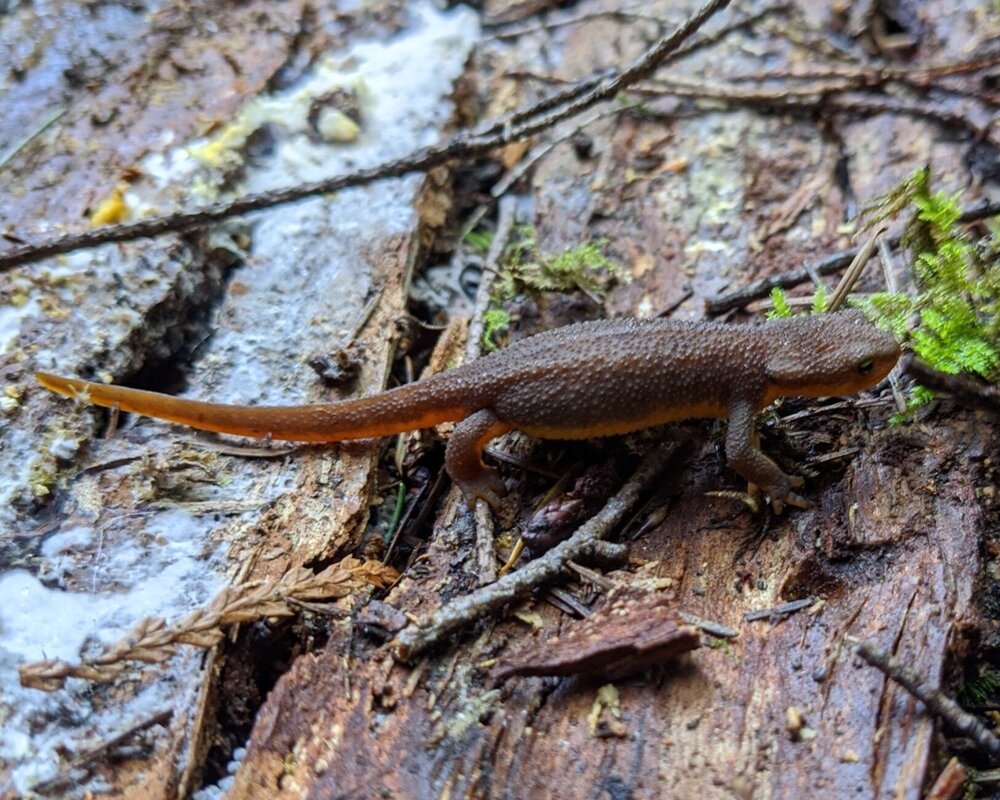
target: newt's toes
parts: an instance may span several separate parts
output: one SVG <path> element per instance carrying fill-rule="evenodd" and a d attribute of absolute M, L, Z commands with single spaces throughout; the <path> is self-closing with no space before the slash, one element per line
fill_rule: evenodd
<path fill-rule="evenodd" d="M 812 503 L 794 492 L 787 492 L 782 497 L 774 496 L 771 497 L 771 504 L 775 515 L 781 515 L 786 504 L 802 509 L 807 509 L 812 507 Z"/>
<path fill-rule="evenodd" d="M 506 488 L 496 473 L 489 471 L 476 478 L 460 482 L 459 486 L 465 497 L 470 510 L 474 510 L 477 500 L 481 499 L 489 505 L 493 510 L 497 510 L 501 503 L 501 499 L 506 493 Z"/>
<path fill-rule="evenodd" d="M 795 506 L 801 509 L 808 509 L 812 507 L 812 503 L 808 500 L 793 492 L 790 492 L 784 500 L 789 504 Z"/>

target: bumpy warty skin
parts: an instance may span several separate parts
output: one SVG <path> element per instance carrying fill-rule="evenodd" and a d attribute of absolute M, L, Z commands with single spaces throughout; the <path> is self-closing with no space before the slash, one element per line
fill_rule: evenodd
<path fill-rule="evenodd" d="M 320 405 L 289 407 L 242 407 L 218 405 L 38 373 L 39 382 L 56 392 L 87 397 L 94 403 L 226 433 L 300 441 L 336 441 L 385 435 L 457 420 L 447 448 L 445 466 L 470 500 L 480 497 L 495 505 L 503 488 L 496 475 L 482 464 L 480 452 L 490 438 L 513 428 L 546 438 L 584 438 L 622 433 L 665 422 L 696 417 L 730 417 L 727 450 L 732 467 L 750 482 L 764 488 L 779 509 L 781 501 L 805 503 L 790 491 L 802 482 L 785 474 L 755 447 L 753 415 L 777 397 L 849 394 L 875 384 L 888 373 L 900 354 L 893 336 L 876 328 L 856 311 L 746 325 L 624 319 L 582 323 L 540 334 L 450 371 L 370 397 Z"/>
<path fill-rule="evenodd" d="M 743 326 L 624 319 L 583 323 L 540 334 L 442 376 L 459 374 L 475 387 L 476 408 L 490 407 L 500 419 L 531 433 L 572 438 L 627 431 L 687 416 L 725 416 L 731 394 L 761 398 L 765 395 L 764 350 L 758 330 Z"/>

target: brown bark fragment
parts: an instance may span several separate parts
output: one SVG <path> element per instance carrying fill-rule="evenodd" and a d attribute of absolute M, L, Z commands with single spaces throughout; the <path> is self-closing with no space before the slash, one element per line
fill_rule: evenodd
<path fill-rule="evenodd" d="M 683 623 L 671 598 L 660 593 L 634 589 L 615 589 L 605 597 L 603 606 L 585 620 L 568 626 L 561 634 L 539 641 L 523 644 L 502 660 L 496 674 L 501 679 L 514 676 L 579 675 L 618 680 L 666 663 L 681 654 L 700 647 L 700 635 L 696 629 Z"/>

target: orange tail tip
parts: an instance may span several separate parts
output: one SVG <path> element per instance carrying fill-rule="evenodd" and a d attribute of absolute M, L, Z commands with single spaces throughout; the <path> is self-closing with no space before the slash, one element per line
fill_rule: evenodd
<path fill-rule="evenodd" d="M 59 376 L 44 372 L 35 372 L 35 379 L 44 387 L 58 394 L 70 397 L 81 397 L 86 395 L 88 386 L 88 382 L 76 379 L 72 379 Z"/>
<path fill-rule="evenodd" d="M 461 402 L 453 399 L 443 402 L 426 383 L 412 384 L 369 397 L 323 404 L 300 406 L 236 406 L 195 401 L 154 392 L 57 376 L 38 371 L 36 378 L 42 386 L 56 393 L 104 407 L 118 407 L 121 411 L 140 414 L 204 430 L 254 437 L 296 441 L 329 442 L 383 436 L 461 419 L 468 414 Z"/>

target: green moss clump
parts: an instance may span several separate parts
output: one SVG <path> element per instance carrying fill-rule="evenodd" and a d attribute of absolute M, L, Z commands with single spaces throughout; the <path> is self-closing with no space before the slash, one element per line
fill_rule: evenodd
<path fill-rule="evenodd" d="M 963 705 L 974 708 L 988 705 L 993 700 L 1000 695 L 1000 671 L 993 669 L 985 669 L 978 677 L 962 685 L 958 692 L 958 698 Z"/>
<path fill-rule="evenodd" d="M 490 307 L 484 312 L 483 347 L 486 352 L 497 349 L 497 344 L 498 336 L 503 333 L 509 328 L 510 320 L 510 313 L 501 307 Z"/>
<path fill-rule="evenodd" d="M 521 294 L 535 295 L 546 292 L 561 292 L 582 291 L 598 304 L 602 301 L 612 280 L 616 279 L 627 281 L 630 276 L 617 264 L 604 255 L 602 249 L 607 243 L 604 239 L 591 240 L 557 254 L 545 253 L 538 250 L 536 233 L 531 226 L 518 226 L 517 241 L 509 247 L 501 262 L 501 269 L 493 289 L 490 309 L 486 312 L 483 345 L 487 351 L 496 349 L 496 334 L 509 325 L 510 317 L 501 305 Z"/>
<path fill-rule="evenodd" d="M 914 254 L 912 266 L 916 287 L 915 295 L 880 293 L 861 300 L 860 304 L 873 320 L 890 330 L 922 360 L 935 369 L 948 374 L 968 373 L 993 383 L 1000 377 L 1000 244 L 995 233 L 981 242 L 973 242 L 960 224 L 961 212 L 957 197 L 930 190 L 929 169 L 923 168 L 882 197 L 876 199 L 862 214 L 871 216 L 866 228 L 911 205 L 914 211 L 904 230 L 902 244 Z M 922 389 L 911 395 L 911 410 L 929 400 L 928 390 Z"/>
<path fill-rule="evenodd" d="M 544 253 L 538 250 L 536 234 L 532 226 L 519 226 L 517 242 L 510 247 L 503 260 L 501 272 L 494 288 L 494 299 L 497 303 L 514 298 L 518 293 L 565 292 L 580 290 L 599 303 L 603 297 L 611 278 L 627 279 L 627 275 L 621 267 L 603 255 L 602 249 L 608 242 L 602 239 L 591 240 L 557 254 Z"/>
<path fill-rule="evenodd" d="M 771 320 L 792 317 L 794 313 L 788 301 L 785 291 L 779 287 L 776 286 L 771 289 L 770 297 L 774 307 L 766 313 L 766 319 Z"/>

